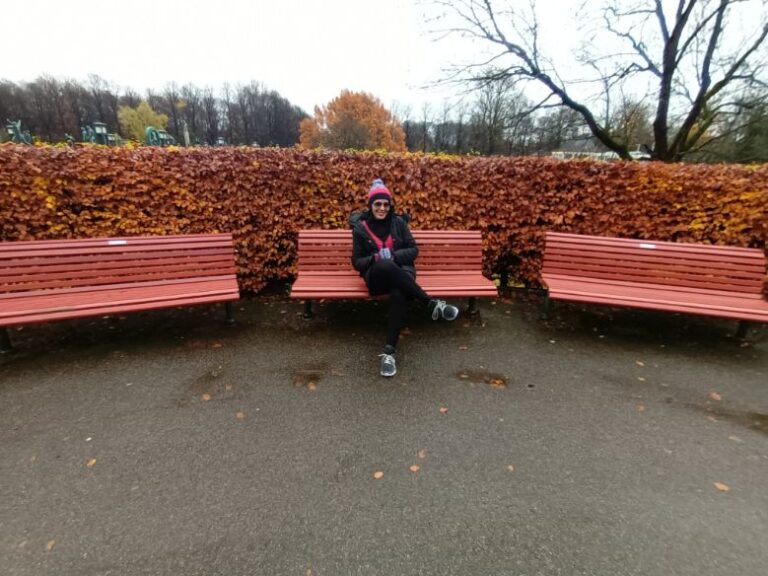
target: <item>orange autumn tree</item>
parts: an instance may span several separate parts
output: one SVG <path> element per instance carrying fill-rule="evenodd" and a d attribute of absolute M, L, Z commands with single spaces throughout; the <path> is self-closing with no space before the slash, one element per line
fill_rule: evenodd
<path fill-rule="evenodd" d="M 334 149 L 349 149 L 368 150 L 381 149 L 394 152 L 406 152 L 405 135 L 400 124 L 378 99 L 368 93 L 343 90 L 340 95 L 323 107 L 315 107 L 314 117 L 305 119 L 300 123 L 300 146 L 307 148 L 324 147 Z"/>

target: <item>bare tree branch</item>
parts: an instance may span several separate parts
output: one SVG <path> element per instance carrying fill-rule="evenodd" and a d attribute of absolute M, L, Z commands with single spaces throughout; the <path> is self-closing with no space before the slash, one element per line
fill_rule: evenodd
<path fill-rule="evenodd" d="M 711 140 L 716 118 L 730 111 L 720 100 L 744 86 L 765 87 L 764 69 L 759 61 L 768 33 L 768 25 L 762 25 L 747 47 L 728 53 L 724 45 L 728 35 L 727 11 L 737 5 L 755 4 L 749 0 L 678 0 L 666 14 L 663 0 L 605 0 L 609 5 L 602 11 L 603 31 L 624 42 L 627 47 L 626 51 L 592 55 L 602 44 L 594 41 L 579 61 L 596 71 L 587 79 L 570 78 L 542 50 L 539 22 L 536 17 L 535 0 L 528 0 L 526 12 L 516 8 L 498 9 L 500 0 L 440 0 L 440 4 L 456 14 L 462 34 L 499 48 L 499 52 L 480 63 L 467 65 L 452 78 L 475 86 L 509 77 L 532 81 L 547 89 L 549 96 L 560 100 L 561 105 L 578 113 L 597 140 L 623 158 L 630 158 L 625 143 L 617 140 L 607 127 L 611 121 L 610 104 L 617 91 L 623 92 L 631 78 L 652 78 L 657 84 L 653 117 L 653 153 L 655 158 L 666 161 L 677 161 L 690 151 L 697 149 L 701 142 Z M 605 119 L 601 124 L 593 112 L 594 100 L 577 96 L 576 86 L 600 82 Z M 489 71 L 486 66 L 502 64 Z"/>

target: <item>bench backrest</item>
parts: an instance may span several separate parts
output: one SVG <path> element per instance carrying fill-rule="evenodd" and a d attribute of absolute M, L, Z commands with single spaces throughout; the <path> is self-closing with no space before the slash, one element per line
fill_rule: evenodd
<path fill-rule="evenodd" d="M 479 271 L 482 267 L 482 240 L 480 231 L 455 231 L 413 230 L 412 233 L 419 248 L 419 254 L 416 263 L 419 274 L 432 271 Z M 342 230 L 303 230 L 299 231 L 298 258 L 300 272 L 308 271 L 327 272 L 351 272 L 355 274 L 351 264 L 352 246 L 352 231 L 348 229 Z"/>
<path fill-rule="evenodd" d="M 545 248 L 542 274 L 553 274 L 619 281 L 640 282 L 691 288 L 761 294 L 766 271 L 764 251 L 748 248 L 601 237 L 549 232 L 545 236 Z"/>
<path fill-rule="evenodd" d="M 58 289 L 157 281 L 180 280 L 205 277 L 235 275 L 233 243 L 232 234 L 207 234 L 201 235 L 155 236 L 67 240 L 0 242 L 0 293 L 19 292 L 46 289 Z"/>

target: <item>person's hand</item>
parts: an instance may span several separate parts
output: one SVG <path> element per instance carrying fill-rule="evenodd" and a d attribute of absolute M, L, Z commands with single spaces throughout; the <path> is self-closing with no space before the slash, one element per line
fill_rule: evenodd
<path fill-rule="evenodd" d="M 388 260 L 392 258 L 392 254 L 390 250 L 391 249 L 384 247 L 386 248 L 381 248 L 378 254 L 379 254 L 379 259 L 382 260 Z"/>

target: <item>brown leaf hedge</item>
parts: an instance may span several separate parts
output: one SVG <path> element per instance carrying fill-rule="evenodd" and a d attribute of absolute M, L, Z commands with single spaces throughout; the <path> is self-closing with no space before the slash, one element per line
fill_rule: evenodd
<path fill-rule="evenodd" d="M 364 207 L 369 182 L 381 176 L 394 193 L 397 211 L 410 213 L 415 229 L 473 229 L 483 231 L 485 274 L 508 275 L 529 286 L 538 284 L 545 230 L 634 238 L 708 243 L 765 248 L 768 237 L 768 165 L 751 166 L 572 161 L 543 158 L 476 157 L 241 148 L 177 148 L 29 147 L 7 144 L 0 147 L 0 237 L 1 241 L 214 232 L 232 232 L 236 240 L 240 286 L 245 291 L 257 292 L 273 281 L 284 282 L 295 277 L 297 231 L 303 228 L 345 228 L 350 212 Z"/>

